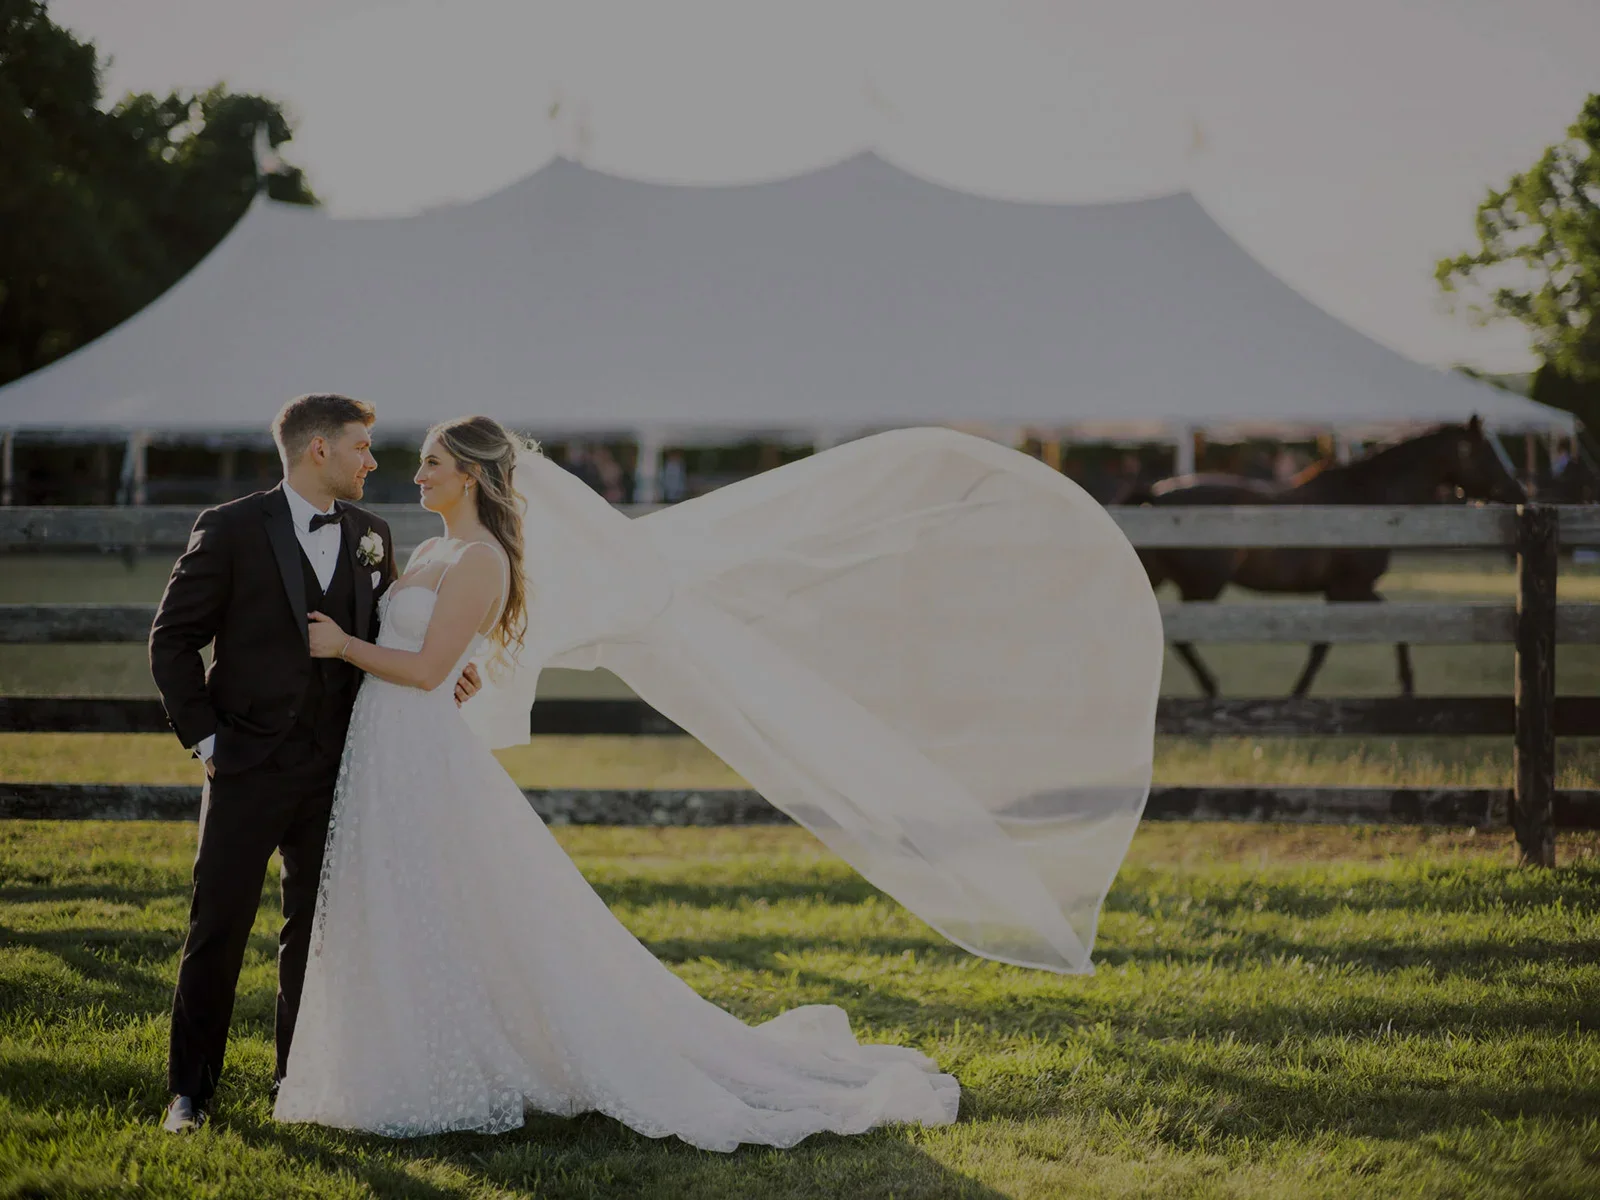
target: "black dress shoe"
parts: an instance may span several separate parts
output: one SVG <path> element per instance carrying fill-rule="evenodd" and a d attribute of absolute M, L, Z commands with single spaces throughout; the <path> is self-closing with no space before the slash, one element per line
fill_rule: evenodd
<path fill-rule="evenodd" d="M 204 1106 L 189 1097 L 180 1095 L 173 1098 L 168 1107 L 162 1127 L 165 1131 L 173 1133 L 183 1133 L 196 1131 L 206 1123 L 209 1115 Z"/>

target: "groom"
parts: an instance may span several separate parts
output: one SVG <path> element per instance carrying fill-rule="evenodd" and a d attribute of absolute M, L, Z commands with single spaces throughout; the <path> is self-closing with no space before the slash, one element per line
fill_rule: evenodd
<path fill-rule="evenodd" d="M 237 982 L 270 856 L 281 850 L 282 925 L 279 936 L 274 1091 L 285 1073 L 305 972 L 320 871 L 338 769 L 360 674 L 342 659 L 311 659 L 308 646 L 308 612 L 322 611 L 360 639 L 376 639 L 377 601 L 396 576 L 392 539 L 386 522 L 349 502 L 362 497 L 365 476 L 377 466 L 371 452 L 372 406 L 346 396 L 318 393 L 294 398 L 280 410 L 271 428 L 286 475 L 280 486 L 202 511 L 165 590 L 149 638 L 150 666 L 172 729 L 203 763 L 206 772 L 188 932 L 181 959 L 172 1012 L 168 1076 L 171 1098 L 163 1128 L 180 1133 L 202 1125 L 221 1072 Z M 455 687 L 458 702 L 477 691 L 479 680 L 470 664 Z M 199 651 L 212 644 L 212 666 L 206 671 Z"/>

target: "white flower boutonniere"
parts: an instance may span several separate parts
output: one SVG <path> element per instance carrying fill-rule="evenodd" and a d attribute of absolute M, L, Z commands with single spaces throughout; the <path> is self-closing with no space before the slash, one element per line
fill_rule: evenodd
<path fill-rule="evenodd" d="M 358 560 L 365 566 L 374 567 L 381 563 L 384 558 L 384 548 L 381 536 L 376 530 L 371 530 L 362 536 L 358 544 L 357 553 Z"/>

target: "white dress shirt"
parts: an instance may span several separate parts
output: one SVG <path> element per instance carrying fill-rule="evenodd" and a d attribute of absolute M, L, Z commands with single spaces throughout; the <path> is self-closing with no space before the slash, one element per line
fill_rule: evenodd
<path fill-rule="evenodd" d="M 314 569 L 320 590 L 325 592 L 330 585 L 342 547 L 342 531 L 340 523 L 324 524 L 313 533 L 310 529 L 311 517 L 323 512 L 299 494 L 285 481 L 283 485 L 297 539 Z M 331 505 L 325 512 L 331 514 L 336 506 Z"/>
<path fill-rule="evenodd" d="M 314 570 L 320 590 L 326 593 L 336 569 L 338 557 L 342 550 L 342 523 L 325 524 L 313 532 L 310 528 L 311 517 L 321 511 L 292 488 L 285 479 L 282 489 L 288 502 L 292 522 L 298 541 Z M 215 735 L 209 735 L 193 748 L 195 755 L 203 761 L 212 757 Z M 325 512 L 332 513 L 336 506 L 331 505 Z"/>

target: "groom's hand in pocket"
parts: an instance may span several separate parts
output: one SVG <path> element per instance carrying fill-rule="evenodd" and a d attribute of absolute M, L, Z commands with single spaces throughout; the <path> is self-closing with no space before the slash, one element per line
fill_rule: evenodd
<path fill-rule="evenodd" d="M 456 684 L 454 693 L 458 706 L 463 703 L 481 688 L 481 680 L 478 674 L 475 664 L 469 662 L 464 668 Z"/>

